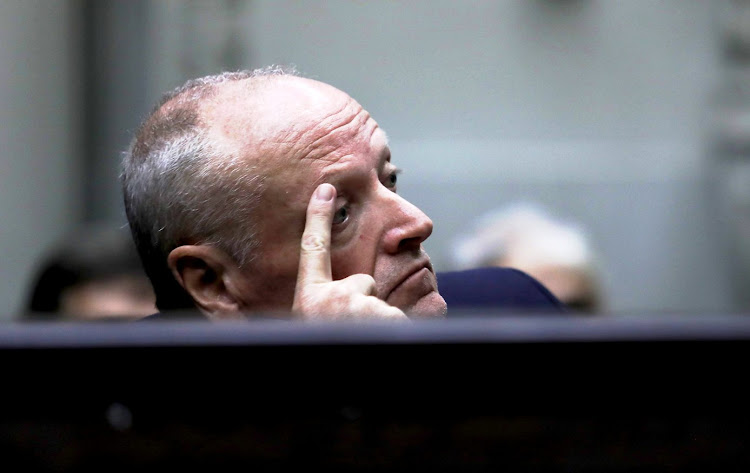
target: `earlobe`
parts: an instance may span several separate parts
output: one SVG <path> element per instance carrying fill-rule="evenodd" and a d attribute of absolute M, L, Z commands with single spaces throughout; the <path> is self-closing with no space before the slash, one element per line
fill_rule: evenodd
<path fill-rule="evenodd" d="M 241 311 L 242 302 L 232 290 L 233 284 L 229 279 L 233 277 L 235 265 L 233 259 L 220 249 L 203 245 L 183 245 L 172 250 L 168 257 L 168 263 L 173 275 L 180 285 L 188 292 L 198 308 L 211 319 L 242 318 Z"/>

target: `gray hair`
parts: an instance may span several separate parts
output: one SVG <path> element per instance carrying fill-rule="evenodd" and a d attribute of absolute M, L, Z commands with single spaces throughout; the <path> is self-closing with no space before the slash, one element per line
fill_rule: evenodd
<path fill-rule="evenodd" d="M 494 265 L 498 260 L 511 258 L 516 261 L 521 261 L 525 267 L 548 264 L 570 267 L 589 267 L 595 264 L 595 256 L 587 233 L 580 225 L 555 218 L 539 205 L 527 202 L 517 202 L 484 214 L 477 219 L 473 231 L 457 238 L 454 248 L 454 263 L 461 269 Z"/>
<path fill-rule="evenodd" d="M 296 69 L 271 66 L 261 69 L 229 72 L 193 79 L 163 96 L 139 128 L 124 155 L 120 175 L 127 218 L 145 270 L 151 281 L 157 297 L 157 306 L 160 310 L 193 308 L 192 300 L 174 279 L 167 264 L 167 258 L 171 250 L 183 244 L 211 245 L 226 251 L 242 268 L 250 265 L 254 258 L 254 250 L 258 247 L 256 222 L 252 220 L 264 187 L 264 177 L 239 157 L 239 151 L 211 137 L 200 113 L 201 104 L 215 95 L 220 85 L 229 82 L 251 79 L 255 82 L 279 75 L 297 75 Z"/>

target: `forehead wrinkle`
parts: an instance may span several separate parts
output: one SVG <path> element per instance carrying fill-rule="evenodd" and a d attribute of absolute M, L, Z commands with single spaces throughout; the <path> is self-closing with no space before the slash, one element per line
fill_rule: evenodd
<path fill-rule="evenodd" d="M 301 127 L 295 123 L 291 123 L 288 128 L 280 131 L 279 134 L 283 136 L 287 141 L 301 142 L 310 135 L 317 131 L 318 129 L 327 127 L 327 122 L 334 122 L 333 129 L 324 131 L 322 135 L 312 138 L 312 141 L 305 146 L 305 150 L 327 135 L 329 133 L 340 127 L 347 123 L 339 124 L 335 124 L 336 117 L 344 113 L 352 105 L 347 101 L 339 108 L 328 114 L 323 118 L 318 120 L 308 116 L 308 120 L 315 122 L 311 126 Z M 353 120 L 355 113 L 348 122 Z"/>
<path fill-rule="evenodd" d="M 301 159 L 324 159 L 336 150 L 346 145 L 348 141 L 346 138 L 350 138 L 358 133 L 361 128 L 366 125 L 370 117 L 369 113 L 364 110 L 360 105 L 352 100 L 341 109 L 331 114 L 320 123 L 313 127 L 307 134 L 309 135 L 315 133 L 314 139 L 302 149 L 302 155 Z M 353 104 L 356 108 L 354 113 L 343 115 L 343 118 L 338 119 L 347 109 L 352 107 Z M 330 138 L 330 143 L 321 146 L 321 143 L 325 140 Z M 329 127 L 326 122 L 333 122 Z M 321 129 L 321 133 L 316 133 Z M 349 132 L 346 128 L 350 128 Z"/>
<path fill-rule="evenodd" d="M 315 160 L 328 162 L 322 168 L 319 176 L 316 180 L 316 185 L 329 180 L 336 180 L 339 169 L 347 169 L 352 161 L 357 159 L 356 154 L 347 153 L 347 154 L 328 158 L 328 155 L 318 158 L 306 158 Z M 379 174 L 390 160 L 390 151 L 387 141 L 387 135 L 381 130 L 384 141 L 382 145 L 374 143 L 372 139 L 379 128 L 376 123 L 371 134 L 369 142 L 371 148 L 375 151 L 377 146 L 381 148 L 378 153 L 371 158 L 366 159 L 367 169 L 375 169 Z"/>
<path fill-rule="evenodd" d="M 348 154 L 334 160 L 327 160 L 329 163 L 323 166 L 319 175 L 315 182 L 316 186 L 324 182 L 338 181 L 341 177 L 341 170 L 345 170 L 347 166 L 354 156 L 355 155 Z"/>

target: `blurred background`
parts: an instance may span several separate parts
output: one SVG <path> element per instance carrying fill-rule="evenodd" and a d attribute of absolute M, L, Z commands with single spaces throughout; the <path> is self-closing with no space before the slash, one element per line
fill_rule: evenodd
<path fill-rule="evenodd" d="M 307 0 L 1 0 L 0 5 L 0 245 L 4 256 L 0 269 L 0 321 L 13 319 L 25 303 L 41 259 L 55 242 L 84 224 L 126 225 L 117 176 L 120 156 L 136 126 L 163 92 L 197 75 L 276 64 L 295 65 L 302 74 L 333 84 L 358 100 L 389 134 L 395 164 L 404 169 L 399 191 L 433 218 L 436 230 L 425 244 L 438 271 L 457 268 L 456 248 L 481 216 L 516 203 L 530 203 L 585 230 L 597 265 L 605 310 L 616 314 L 680 312 L 750 312 L 750 0 L 462 0 L 379 1 Z"/>

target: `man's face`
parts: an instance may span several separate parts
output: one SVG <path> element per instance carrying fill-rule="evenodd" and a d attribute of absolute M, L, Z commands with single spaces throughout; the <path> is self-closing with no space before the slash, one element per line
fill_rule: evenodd
<path fill-rule="evenodd" d="M 360 273 L 372 275 L 376 283 L 377 296 L 410 315 L 436 315 L 445 313 L 446 305 L 437 290 L 437 281 L 428 256 L 421 244 L 432 232 L 432 222 L 425 214 L 397 194 L 397 169 L 391 161 L 386 135 L 360 105 L 344 93 L 324 84 L 300 78 L 291 78 L 281 86 L 268 90 L 265 100 L 253 103 L 254 110 L 265 118 L 251 135 L 248 153 L 268 176 L 258 217 L 261 223 L 259 256 L 246 275 L 247 292 L 256 301 L 269 301 L 259 308 L 272 309 L 290 309 L 294 294 L 299 260 L 300 242 L 305 224 L 306 207 L 316 186 L 327 181 L 337 189 L 336 209 L 331 230 L 331 267 L 334 280 Z M 248 305 L 258 307 L 258 302 L 248 301 Z"/>

